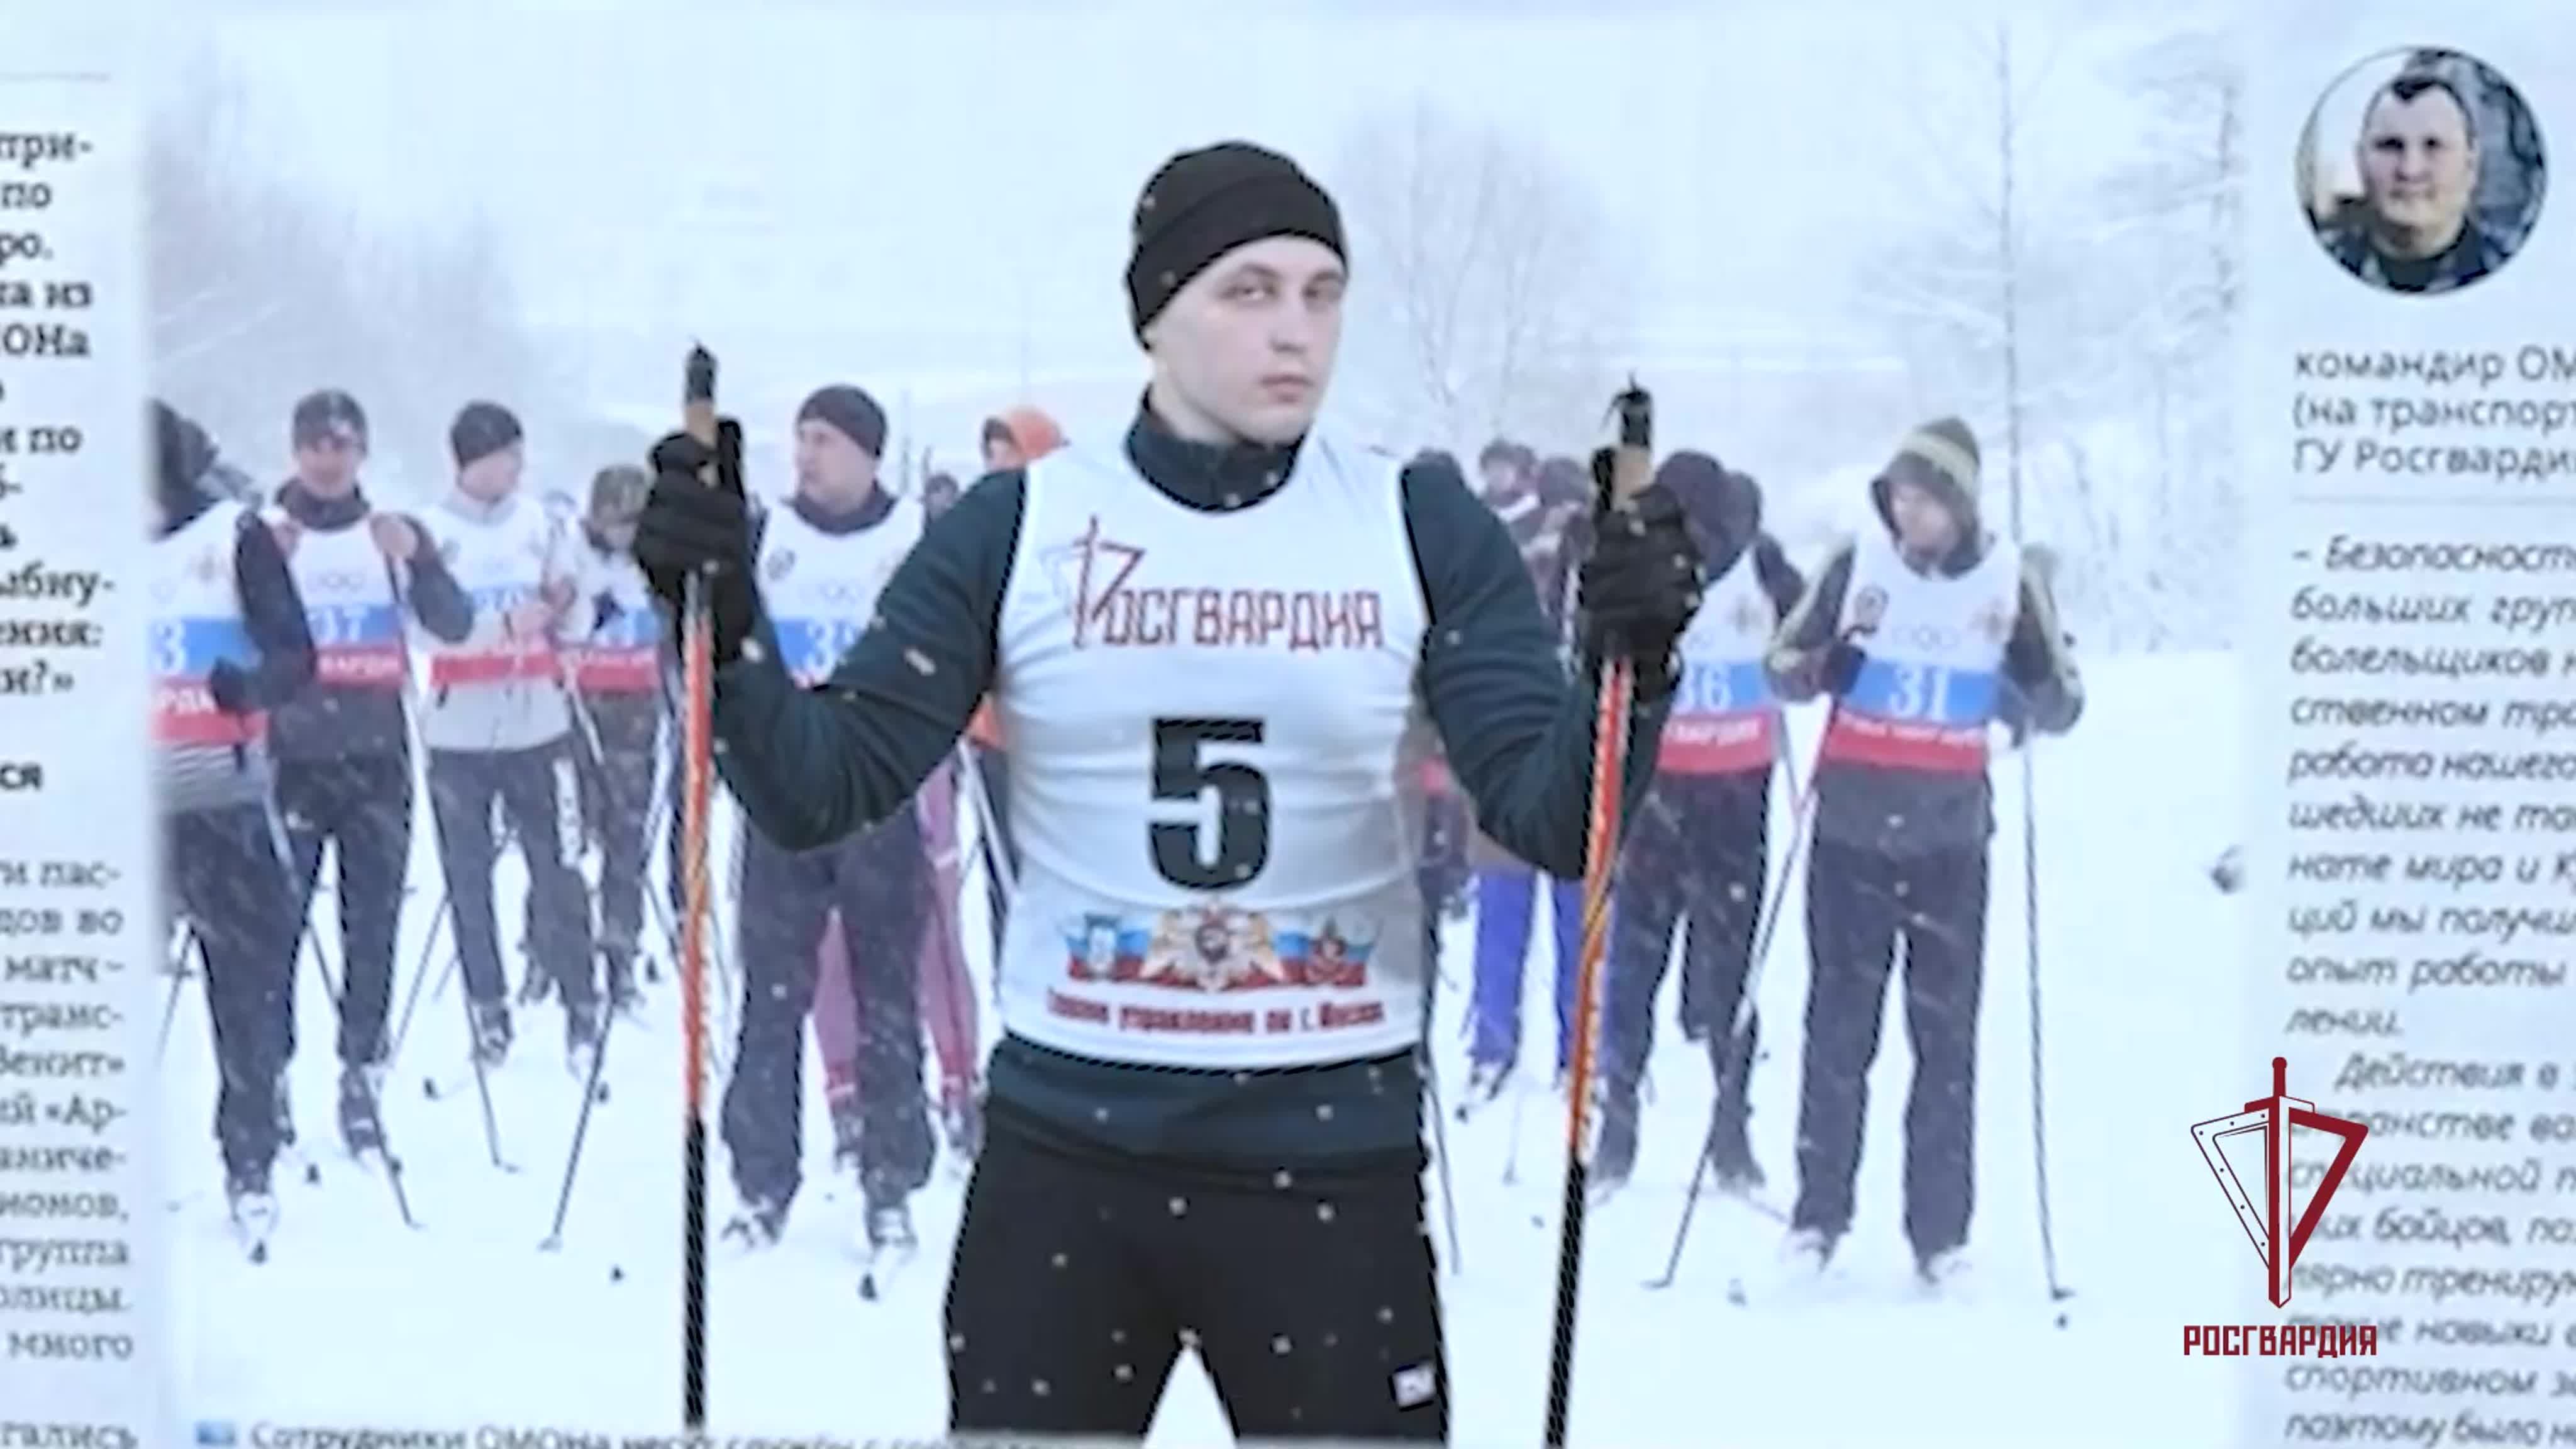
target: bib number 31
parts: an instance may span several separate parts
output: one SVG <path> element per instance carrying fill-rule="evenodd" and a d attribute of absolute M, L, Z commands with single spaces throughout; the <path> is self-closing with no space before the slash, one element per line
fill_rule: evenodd
<path fill-rule="evenodd" d="M 1213 851 L 1206 849 L 1208 833 L 1199 822 L 1156 821 L 1148 826 L 1149 847 L 1158 874 L 1174 884 L 1188 889 L 1213 890 L 1240 887 L 1258 876 L 1266 866 L 1271 844 L 1269 781 L 1256 767 L 1237 761 L 1208 762 L 1205 752 L 1210 745 L 1260 745 L 1264 739 L 1264 722 L 1258 719 L 1170 718 L 1155 720 L 1151 788 L 1155 802 L 1199 804 L 1211 791 L 1217 799 Z"/>

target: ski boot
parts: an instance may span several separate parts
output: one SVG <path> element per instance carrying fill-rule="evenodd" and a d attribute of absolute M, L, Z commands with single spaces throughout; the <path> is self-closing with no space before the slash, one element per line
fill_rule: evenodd
<path fill-rule="evenodd" d="M 228 1174 L 226 1190 L 230 1226 L 237 1244 L 252 1264 L 264 1264 L 269 1258 L 269 1244 L 278 1220 L 278 1204 L 270 1189 L 268 1170 L 264 1169 Z"/>
<path fill-rule="evenodd" d="M 960 1171 L 972 1165 L 980 1152 L 983 1125 L 978 1097 L 972 1089 L 958 1088 L 948 1093 L 941 1110 L 942 1134 L 954 1162 Z"/>
<path fill-rule="evenodd" d="M 855 1091 L 848 1088 L 827 1089 L 827 1111 L 834 1141 L 833 1161 L 836 1170 L 854 1173 L 859 1169 L 862 1132 L 862 1123 Z"/>
<path fill-rule="evenodd" d="M 899 1197 L 880 1202 L 871 1198 L 866 1210 L 860 1297 L 865 1301 L 877 1301 L 890 1288 L 893 1281 L 914 1258 L 918 1245 L 906 1203 Z"/>
<path fill-rule="evenodd" d="M 1744 1116 L 1729 1111 L 1721 1104 L 1720 1117 L 1709 1144 L 1711 1175 L 1718 1192 L 1748 1198 L 1767 1186 L 1767 1177 L 1751 1153 Z"/>
<path fill-rule="evenodd" d="M 1709 1147 L 1711 1171 L 1719 1191 L 1747 1197 L 1763 1188 L 1768 1180 L 1751 1152 L 1748 1131 L 1750 1109 L 1745 1090 L 1755 1043 L 1749 1034 L 1740 1047 L 1733 1047 L 1725 1040 L 1711 1042 L 1712 1063 L 1716 1070 L 1715 1098 Z"/>
<path fill-rule="evenodd" d="M 1916 1265 L 1918 1285 L 1925 1296 L 1947 1298 L 1960 1296 L 1965 1286 L 1969 1266 L 1962 1248 L 1952 1248 L 1918 1255 Z"/>
<path fill-rule="evenodd" d="M 747 1253 L 757 1252 L 775 1246 L 782 1236 L 788 1205 L 784 1201 L 753 1197 L 744 1199 L 738 1209 L 721 1230 L 720 1239 L 738 1252 Z"/>
<path fill-rule="evenodd" d="M 352 1158 L 384 1153 L 385 1137 L 379 1107 L 384 1070 L 381 1065 L 344 1065 L 340 1074 L 337 1109 L 339 1131 L 346 1151 Z"/>
<path fill-rule="evenodd" d="M 1801 1294 L 1812 1294 L 1827 1274 L 1839 1245 L 1839 1238 L 1818 1228 L 1797 1227 L 1789 1230 L 1780 1249 L 1770 1290 L 1777 1295 L 1794 1297 Z"/>
<path fill-rule="evenodd" d="M 488 1002 L 469 1002 L 468 1010 L 474 1057 L 486 1068 L 498 1067 L 506 1061 L 514 1037 L 508 1005 L 496 1000 Z"/>
<path fill-rule="evenodd" d="M 1499 1062 L 1471 1061 L 1464 1093 L 1455 1115 L 1462 1121 L 1467 1120 L 1471 1115 L 1500 1096 L 1508 1085 L 1512 1072 L 1512 1063 L 1508 1060 Z"/>
<path fill-rule="evenodd" d="M 1633 1174 L 1639 1143 L 1640 1115 L 1638 1095 L 1632 1090 L 1613 1089 L 1603 1092 L 1599 1112 L 1599 1125 L 1588 1170 L 1588 1181 L 1596 1202 L 1605 1199 L 1624 1186 Z"/>
<path fill-rule="evenodd" d="M 609 1010 L 617 1015 L 631 1019 L 636 1018 L 644 999 L 636 983 L 633 953 L 609 948 L 602 951 L 603 978 L 606 983 L 609 1001 Z"/>
<path fill-rule="evenodd" d="M 591 1081 L 604 1038 L 604 1007 L 595 998 L 577 1005 L 567 1002 L 565 1009 L 565 1044 L 567 1069 L 575 1080 L 586 1084 Z"/>

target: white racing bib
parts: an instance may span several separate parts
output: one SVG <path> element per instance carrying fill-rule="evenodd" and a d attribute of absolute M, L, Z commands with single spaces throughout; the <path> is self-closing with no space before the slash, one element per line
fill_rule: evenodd
<path fill-rule="evenodd" d="M 1777 612 L 1761 584 L 1754 548 L 1747 547 L 1735 563 L 1706 590 L 1699 610 L 1679 642 L 1681 676 L 1661 739 L 1657 765 L 1660 772 L 1693 775 L 1727 774 L 1769 768 L 1776 758 L 1779 708 L 1768 682 L 1763 659 L 1777 624 Z"/>
<path fill-rule="evenodd" d="M 405 655 L 402 620 L 386 558 L 376 546 L 365 522 L 333 531 L 298 530 L 288 560 L 316 648 L 317 682 L 324 687 L 401 689 Z M 283 511 L 271 511 L 272 522 L 287 518 Z"/>
<path fill-rule="evenodd" d="M 759 587 L 786 669 L 799 684 L 810 688 L 828 678 L 869 625 L 879 594 L 920 534 L 920 511 L 898 507 L 875 526 L 839 535 L 817 529 L 788 506 L 770 509 L 763 520 L 758 565 Z"/>
<path fill-rule="evenodd" d="M 1857 539 L 1842 615 L 1845 628 L 1871 626 L 1854 641 L 1869 658 L 1855 683 L 1834 706 L 1822 746 L 1823 758 L 1898 768 L 1953 773 L 1983 773 L 1988 765 L 1988 727 L 1997 714 L 2003 656 L 2018 620 L 2021 562 L 2017 546 L 1998 539 L 1971 570 L 1957 577 L 1929 577 L 1907 567 L 1884 529 L 1870 528 Z"/>
<path fill-rule="evenodd" d="M 432 687 L 555 679 L 558 669 L 553 639 L 547 631 L 525 636 L 509 635 L 494 623 L 540 596 L 557 525 L 535 499 L 524 499 L 499 520 L 480 523 L 459 518 L 443 519 L 442 556 L 452 576 L 473 602 L 477 626 L 464 642 L 431 641 L 429 664 Z"/>
<path fill-rule="evenodd" d="M 1013 759 L 1011 811 L 1022 859 L 1000 972 L 1002 1018 L 1015 1036 L 1095 1060 L 1201 1068 L 1274 1068 L 1359 1059 L 1409 1049 L 1421 1035 L 1424 988 L 1414 831 L 1427 737 L 1414 686 L 1427 615 L 1403 519 L 1397 464 L 1309 440 L 1288 483 L 1253 508 L 1205 514 L 1167 500 L 1117 454 L 1062 450 L 1030 466 L 1018 551 L 1002 613 L 995 695 Z"/>

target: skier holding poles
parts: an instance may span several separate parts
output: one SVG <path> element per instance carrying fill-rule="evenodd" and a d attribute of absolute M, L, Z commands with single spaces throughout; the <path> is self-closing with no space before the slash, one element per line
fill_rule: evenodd
<path fill-rule="evenodd" d="M 713 709 L 722 772 L 753 825 L 786 849 L 822 847 L 902 811 L 989 690 L 1013 744 L 1021 874 L 1000 967 L 1004 1036 L 990 1064 L 986 1128 L 952 1262 L 945 1330 L 955 1431 L 1143 1436 L 1189 1329 L 1240 1435 L 1441 1441 L 1449 1418 L 1436 1263 L 1423 1223 L 1421 924 L 1410 837 L 1427 722 L 1489 835 L 1555 875 L 1581 875 L 1592 795 L 1596 691 L 1614 646 L 1639 683 L 1626 793 L 1643 789 L 1673 682 L 1672 646 L 1697 608 L 1701 562 L 1675 503 L 1652 489 L 1606 524 L 1582 572 L 1584 661 L 1571 681 L 1513 542 L 1453 470 L 1414 467 L 1310 432 L 1336 357 L 1346 276 L 1340 214 L 1287 157 L 1240 142 L 1178 154 L 1152 176 L 1134 211 L 1128 300 L 1153 376 L 1122 444 L 1070 448 L 978 483 L 923 539 L 876 600 L 876 619 L 820 690 L 798 689 L 755 587 L 746 501 L 700 480 L 709 445 L 685 433 L 663 440 L 636 553 L 666 601 L 705 581 L 718 636 Z"/>
<path fill-rule="evenodd" d="M 1708 1043 L 1716 1093 L 1710 1162 L 1722 1191 L 1749 1192 L 1764 1181 L 1749 1144 L 1746 1087 L 1758 1031 L 1750 1015 L 1740 1041 L 1734 1027 L 1749 975 L 1767 878 L 1772 779 L 1786 743 L 1779 711 L 1762 669 L 1776 621 L 1800 598 L 1805 582 L 1762 528 L 1759 487 L 1704 453 L 1682 450 L 1665 458 L 1655 480 L 1681 503 L 1700 542 L 1712 576 L 1701 610 L 1680 643 L 1684 678 L 1665 729 L 1656 781 L 1630 837 L 1617 906 L 1604 1019 L 1605 1091 L 1593 1182 L 1606 1190 L 1627 1179 L 1639 1137 L 1639 1091 L 1654 1038 L 1653 1006 L 1668 972 L 1674 931 L 1684 930 L 1680 1015 L 1686 1037 Z"/>
<path fill-rule="evenodd" d="M 291 998 L 301 924 L 273 829 L 266 714 L 312 683 L 316 653 L 287 563 L 252 508 L 208 486 L 216 451 L 200 427 L 154 402 L 156 541 L 149 560 L 157 798 L 163 819 L 164 879 L 203 956 L 207 1008 L 220 1072 L 215 1128 L 225 1170 L 225 1193 L 237 1239 L 254 1261 L 264 1261 L 277 1216 L 270 1171 L 286 1139 L 279 1095 L 286 1058 L 284 1016 Z"/>
<path fill-rule="evenodd" d="M 1782 626 L 1768 661 L 1772 683 L 1785 701 L 1833 700 L 1815 771 L 1807 907 L 1811 978 L 1805 1017 L 1797 1159 L 1799 1188 L 1782 1257 L 1792 1278 L 1823 1271 L 1850 1226 L 1866 1104 L 1866 1075 L 1878 1049 L 1888 979 L 1903 943 L 1905 1015 L 1916 1067 L 1907 1112 L 1904 1228 L 1924 1284 L 1936 1287 L 1961 1269 L 1973 1210 L 1977 1018 L 1983 983 L 1992 807 L 1988 730 L 2009 717 L 2031 733 L 2063 734 L 2080 719 L 2084 693 L 2044 578 L 2019 546 L 1985 532 L 1978 508 L 1981 455 L 1965 423 L 1946 417 L 1915 429 L 1870 487 L 1876 520 L 1834 554 Z"/>

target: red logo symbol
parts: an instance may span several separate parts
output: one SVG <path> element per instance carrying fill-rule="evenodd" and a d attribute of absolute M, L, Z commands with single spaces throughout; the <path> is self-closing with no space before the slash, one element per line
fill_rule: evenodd
<path fill-rule="evenodd" d="M 2192 1131 L 2197 1145 L 2268 1271 L 2268 1298 L 2275 1307 L 2285 1307 L 2290 1301 L 2293 1268 L 2368 1133 L 2366 1124 L 2319 1114 L 2312 1103 L 2286 1095 L 2286 1058 L 2272 1060 L 2272 1093 L 2270 1098 L 2248 1102 L 2241 1113 L 2194 1124 Z M 2292 1193 L 2292 1140 L 2298 1127 L 2322 1131 L 2339 1138 L 2339 1146 L 2303 1210 L 2294 1211 Z M 2226 1140 L 2261 1133 L 2265 1190 L 2259 1211 L 2220 1144 Z"/>

